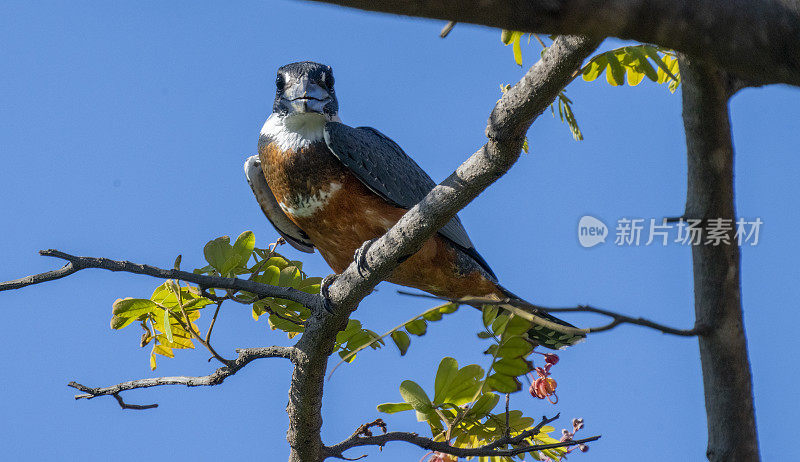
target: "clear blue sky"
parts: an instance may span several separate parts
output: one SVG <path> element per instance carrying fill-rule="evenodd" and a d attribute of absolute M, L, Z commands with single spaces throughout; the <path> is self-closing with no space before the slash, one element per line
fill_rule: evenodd
<path fill-rule="evenodd" d="M 499 96 L 498 84 L 515 82 L 523 73 L 494 30 L 459 24 L 445 41 L 436 36 L 443 23 L 369 14 L 292 1 L 208 2 L 4 2 L 0 6 L 0 189 L 2 224 L 0 280 L 58 268 L 62 262 L 37 256 L 38 249 L 56 248 L 77 254 L 112 257 L 168 267 L 180 252 L 186 268 L 202 266 L 202 246 L 211 238 L 253 229 L 261 246 L 277 237 L 256 205 L 242 173 L 242 161 L 255 152 L 259 128 L 271 110 L 275 69 L 286 62 L 310 59 L 333 65 L 343 121 L 355 125 L 373 125 L 392 137 L 438 181 L 483 143 L 486 116 Z M 693 323 L 690 251 L 684 246 L 617 247 L 609 242 L 588 250 L 577 245 L 576 223 L 589 213 L 613 225 L 618 218 L 677 216 L 685 200 L 685 149 L 679 96 L 647 81 L 634 88 L 576 81 L 568 88 L 586 141 L 573 142 L 566 127 L 546 112 L 528 132 L 532 150 L 509 173 L 460 214 L 475 243 L 508 288 L 539 304 L 566 306 L 587 303 L 685 328 Z M 205 375 L 213 369 L 202 350 L 181 352 L 152 373 L 135 328 L 112 332 L 108 325 L 112 301 L 121 296 L 147 297 L 160 280 L 95 270 L 43 285 L 0 294 L 0 348 L 5 358 L 0 405 L 0 442 L 9 460 L 227 460 L 285 460 L 286 401 L 290 367 L 282 360 L 264 360 L 214 388 L 164 388 L 126 393 L 129 402 L 159 402 L 160 409 L 145 412 L 121 411 L 111 398 L 75 402 L 66 383 L 72 379 L 94 387 L 156 375 Z M 738 214 L 764 220 L 759 245 L 742 249 L 743 294 L 762 454 L 766 460 L 799 460 L 800 448 L 786 439 L 788 421 L 800 412 L 798 341 L 798 209 L 800 91 L 776 86 L 742 91 L 731 103 L 736 156 L 736 189 Z M 703 460 L 706 424 L 696 341 L 634 327 L 621 327 L 565 352 L 554 370 L 561 402 L 556 407 L 518 393 L 511 402 L 532 416 L 563 414 L 559 429 L 575 416 L 586 419 L 585 435 L 604 435 L 581 460 Z M 338 443 L 360 424 L 378 417 L 377 403 L 399 400 L 398 384 L 408 377 L 430 388 L 439 357 L 450 354 L 463 364 L 488 362 L 476 337 L 478 314 L 464 310 L 413 341 L 409 354 L 402 359 L 393 347 L 362 354 L 354 364 L 341 367 L 326 386 L 323 440 Z M 226 306 L 215 330 L 217 349 L 230 355 L 233 348 L 286 342 L 238 306 Z M 383 283 L 355 314 L 366 326 L 381 333 L 430 305 L 395 294 L 396 287 Z M 424 451 L 396 442 L 368 460 L 419 460 Z M 392 430 L 428 431 L 409 414 L 385 417 Z M 287 254 L 305 259 L 309 273 L 323 275 L 330 272 L 318 254 L 309 257 L 285 248 Z M 540 51 L 534 43 L 523 48 L 526 69 Z M 603 320 L 577 314 L 569 319 L 580 325 L 595 325 Z"/>

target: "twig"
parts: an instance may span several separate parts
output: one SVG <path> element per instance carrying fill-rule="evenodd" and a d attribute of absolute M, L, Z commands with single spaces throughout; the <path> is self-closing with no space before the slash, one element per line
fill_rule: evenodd
<path fill-rule="evenodd" d="M 443 28 L 440 33 L 440 38 L 446 38 L 452 30 L 457 23 L 454 21 L 449 21 Z"/>
<path fill-rule="evenodd" d="M 100 396 L 113 395 L 124 409 L 147 409 L 157 407 L 157 405 L 126 405 L 118 394 L 124 391 L 166 385 L 184 385 L 188 387 L 203 386 L 212 386 L 220 384 L 228 377 L 234 375 L 241 369 L 254 360 L 264 358 L 286 358 L 294 362 L 296 352 L 294 347 L 273 346 L 267 347 L 240 349 L 236 351 L 240 354 L 237 359 L 232 361 L 230 365 L 221 367 L 210 375 L 197 377 L 188 377 L 184 376 L 151 378 L 129 381 L 106 387 L 92 388 L 73 381 L 67 384 L 70 386 L 86 393 L 75 395 L 75 399 L 90 399 Z"/>
<path fill-rule="evenodd" d="M 221 307 L 222 301 L 220 301 L 215 304 L 217 305 L 211 321 L 205 337 L 205 341 L 206 343 L 210 343 L 211 334 L 213 329 L 219 312 Z"/>
<path fill-rule="evenodd" d="M 122 397 L 118 394 L 114 394 L 113 396 L 117 401 L 120 406 L 123 410 L 129 409 L 136 410 L 143 410 L 157 408 L 158 404 L 156 403 L 147 405 L 143 405 L 129 404 L 124 401 Z"/>
<path fill-rule="evenodd" d="M 613 321 L 605 325 L 588 329 L 589 334 L 606 331 L 623 324 L 632 324 L 650 328 L 668 334 L 679 336 L 694 336 L 703 335 L 709 332 L 709 327 L 703 324 L 697 324 L 691 329 L 678 329 L 653 322 L 643 318 L 636 318 L 610 311 L 581 304 L 576 307 L 556 308 L 550 308 L 532 304 L 522 300 L 508 298 L 499 300 L 474 298 L 466 299 L 454 299 L 427 294 L 410 292 L 399 290 L 398 293 L 403 295 L 449 301 L 453 303 L 469 305 L 479 308 L 483 305 L 498 305 L 505 304 L 520 308 L 552 313 L 565 312 L 586 312 L 598 314 L 610 317 Z"/>
<path fill-rule="evenodd" d="M 510 438 L 510 394 L 506 392 L 505 397 L 505 434 L 505 438 Z"/>
<path fill-rule="evenodd" d="M 148 409 L 157 408 L 158 404 L 139 405 L 135 404 L 129 404 L 125 402 L 121 396 L 117 393 L 113 393 L 112 395 L 116 400 L 122 409 L 125 410 L 129 409 L 134 410 L 144 410 Z M 90 394 L 93 394 L 98 390 L 93 388 L 77 383 L 73 381 L 67 385 Z"/>
<path fill-rule="evenodd" d="M 83 269 L 92 268 L 103 269 L 118 272 L 125 272 L 167 279 L 175 279 L 195 283 L 204 288 L 217 288 L 238 291 L 244 291 L 267 297 L 274 297 L 294 301 L 303 305 L 314 311 L 322 310 L 323 300 L 319 295 L 309 294 L 296 289 L 269 285 L 243 279 L 204 275 L 173 269 L 167 270 L 149 265 L 139 264 L 127 261 L 120 261 L 103 258 L 75 256 L 53 249 L 39 251 L 40 255 L 63 259 L 70 262 L 60 269 L 33 275 L 11 281 L 0 283 L 0 291 L 16 289 L 57 279 L 63 278 Z"/>
<path fill-rule="evenodd" d="M 504 437 L 490 444 L 475 448 L 464 448 L 454 447 L 445 441 L 440 442 L 408 432 L 390 432 L 373 436 L 365 436 L 360 431 L 363 425 L 345 440 L 333 446 L 325 448 L 327 457 L 346 459 L 342 452 L 355 447 L 364 446 L 377 446 L 381 447 L 392 441 L 403 441 L 428 450 L 444 453 L 459 457 L 489 457 L 512 456 L 524 453 L 583 444 L 600 439 L 599 435 L 582 439 L 548 444 L 519 446 L 524 443 L 526 439 L 539 433 L 542 427 L 558 418 L 558 414 L 552 418 L 544 418 L 534 427 L 525 431 L 514 437 L 508 438 Z M 505 445 L 518 446 L 509 449 L 498 449 Z"/>

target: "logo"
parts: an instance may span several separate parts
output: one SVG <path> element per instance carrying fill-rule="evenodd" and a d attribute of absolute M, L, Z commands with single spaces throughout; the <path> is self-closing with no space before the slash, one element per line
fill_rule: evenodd
<path fill-rule="evenodd" d="M 602 221 L 592 216 L 587 215 L 580 218 L 578 225 L 578 238 L 579 242 L 582 247 L 589 248 L 599 244 L 604 243 L 608 235 L 608 228 Z"/>

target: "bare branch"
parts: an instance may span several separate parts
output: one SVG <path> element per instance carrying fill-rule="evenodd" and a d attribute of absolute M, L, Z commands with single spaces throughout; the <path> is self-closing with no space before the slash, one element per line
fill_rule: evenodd
<path fill-rule="evenodd" d="M 750 82 L 800 84 L 800 3 L 795 0 L 696 0 L 677 3 L 671 0 L 484 0 L 480 1 L 448 0 L 314 0 L 322 2 L 366 10 L 482 25 L 511 30 L 552 34 L 577 34 L 600 39 L 610 36 L 656 44 L 683 52 L 724 69 Z"/>
<path fill-rule="evenodd" d="M 347 439 L 333 446 L 325 447 L 326 457 L 345 459 L 343 452 L 354 447 L 367 446 L 377 446 L 381 447 L 392 441 L 401 441 L 416 445 L 424 449 L 448 454 L 460 457 L 493 457 L 510 456 L 537 451 L 584 444 L 598 439 L 602 436 L 595 436 L 582 439 L 542 445 L 529 445 L 525 443 L 527 439 L 539 433 L 542 427 L 557 419 L 558 415 L 552 418 L 543 417 L 539 424 L 513 437 L 504 437 L 490 444 L 475 448 L 463 448 L 450 446 L 448 442 L 437 441 L 408 432 L 390 432 L 378 435 L 365 435 L 362 425 Z M 513 446 L 509 449 L 500 449 L 508 445 Z"/>
<path fill-rule="evenodd" d="M 103 269 L 118 272 L 125 272 L 167 279 L 175 279 L 194 283 L 199 285 L 203 288 L 216 288 L 250 292 L 260 296 L 280 298 L 297 302 L 313 310 L 321 310 L 323 301 L 320 296 L 303 292 L 292 288 L 274 286 L 243 279 L 204 275 L 173 269 L 167 270 L 149 265 L 139 264 L 127 261 L 120 261 L 103 258 L 75 256 L 53 249 L 39 251 L 42 256 L 50 256 L 66 260 L 70 262 L 61 269 L 29 276 L 15 280 L 0 283 L 0 291 L 16 289 L 23 287 L 66 277 L 80 270 L 90 268 Z"/>
<path fill-rule="evenodd" d="M 220 384 L 228 377 L 234 375 L 241 369 L 254 360 L 264 358 L 285 358 L 295 362 L 296 352 L 294 347 L 273 346 L 265 347 L 241 349 L 237 350 L 239 355 L 237 359 L 232 361 L 230 366 L 223 366 L 210 375 L 197 377 L 188 377 L 184 376 L 151 378 L 129 381 L 106 387 L 94 388 L 83 385 L 73 381 L 67 385 L 84 392 L 84 394 L 75 395 L 75 399 L 90 399 L 100 396 L 113 395 L 124 409 L 144 409 L 156 407 L 157 405 L 140 406 L 136 405 L 123 405 L 119 393 L 129 390 L 166 385 L 184 385 L 188 387 L 205 386 L 212 386 Z"/>
<path fill-rule="evenodd" d="M 636 318 L 607 310 L 584 305 L 580 305 L 576 307 L 554 308 L 537 305 L 521 300 L 508 298 L 501 300 L 491 299 L 471 298 L 467 300 L 454 299 L 423 293 L 410 292 L 399 290 L 398 293 L 404 295 L 452 302 L 458 304 L 473 306 L 479 308 L 483 305 L 490 305 L 507 304 L 522 309 L 553 313 L 558 312 L 585 312 L 599 314 L 612 318 L 613 321 L 605 325 L 588 329 L 589 333 L 594 333 L 606 331 L 623 324 L 632 324 L 650 328 L 668 334 L 679 336 L 693 336 L 704 335 L 710 331 L 706 325 L 698 323 L 693 329 L 678 329 L 660 324 L 643 318 Z"/>

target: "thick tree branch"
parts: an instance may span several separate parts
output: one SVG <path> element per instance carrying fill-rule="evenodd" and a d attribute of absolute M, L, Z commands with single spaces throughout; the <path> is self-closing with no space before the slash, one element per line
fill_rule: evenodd
<path fill-rule="evenodd" d="M 392 441 L 400 441 L 409 443 L 431 451 L 449 454 L 459 457 L 495 457 L 510 456 L 537 451 L 577 445 L 597 440 L 601 436 L 595 436 L 582 439 L 542 445 L 526 445 L 526 440 L 538 434 L 544 426 L 558 419 L 559 414 L 551 418 L 543 417 L 537 425 L 512 437 L 503 437 L 492 443 L 480 447 L 472 448 L 453 447 L 448 442 L 436 441 L 430 438 L 422 437 L 415 433 L 403 432 L 391 432 L 375 435 L 365 431 L 364 425 L 360 426 L 351 436 L 336 445 L 325 448 L 326 456 L 343 459 L 347 459 L 343 453 L 347 450 L 355 447 L 368 446 L 377 446 L 381 447 Z M 513 447 L 509 449 L 503 449 L 509 445 Z"/>
<path fill-rule="evenodd" d="M 559 37 L 522 79 L 499 99 L 491 114 L 485 131 L 489 141 L 421 201 L 404 215 L 395 226 L 369 246 L 364 255 L 365 267 L 353 262 L 329 287 L 330 302 L 336 306 L 350 311 L 405 258 L 415 253 L 427 239 L 493 182 L 503 175 L 517 160 L 527 130 L 535 118 L 544 111 L 555 98 L 560 90 L 572 80 L 574 72 L 597 47 L 597 41 L 579 37 Z"/>
<path fill-rule="evenodd" d="M 39 251 L 41 255 L 54 257 L 69 261 L 61 269 L 29 276 L 15 280 L 0 283 L 0 291 L 16 289 L 65 277 L 83 269 L 92 268 L 103 269 L 116 272 L 125 272 L 146 275 L 166 279 L 176 279 L 197 284 L 204 288 L 215 288 L 249 292 L 261 296 L 274 297 L 294 301 L 314 310 L 322 309 L 323 300 L 320 296 L 303 292 L 295 289 L 270 285 L 242 279 L 203 275 L 174 269 L 167 270 L 149 265 L 139 264 L 127 261 L 120 261 L 103 258 L 75 256 L 53 249 Z"/>
<path fill-rule="evenodd" d="M 167 385 L 184 385 L 188 387 L 205 386 L 212 386 L 220 384 L 227 378 L 235 374 L 251 362 L 257 359 L 266 358 L 282 358 L 289 359 L 294 362 L 296 358 L 296 351 L 294 347 L 273 346 L 269 347 L 238 349 L 238 358 L 232 361 L 230 365 L 218 368 L 215 372 L 207 376 L 193 377 L 180 376 L 174 377 L 163 377 L 142 379 L 125 382 L 106 387 L 94 388 L 83 385 L 73 381 L 67 385 L 84 392 L 84 394 L 75 395 L 75 399 L 90 399 L 100 396 L 113 395 L 124 409 L 133 408 L 144 408 L 157 407 L 153 405 L 143 406 L 129 405 L 123 405 L 119 393 L 129 390 Z"/>
<path fill-rule="evenodd" d="M 696 319 L 699 324 L 709 326 L 709 331 L 699 338 L 709 438 L 707 456 L 712 462 L 760 460 L 753 403 L 751 374 L 742 315 L 740 279 L 740 260 L 738 244 L 732 230 L 728 236 L 728 243 L 722 242 L 718 245 L 704 244 L 692 247 Z M 728 219 L 735 224 L 733 149 L 728 111 L 729 88 L 727 75 L 714 68 L 685 56 L 679 56 L 682 76 L 683 116 L 687 142 L 688 170 L 686 216 L 708 219 L 717 218 Z"/>
<path fill-rule="evenodd" d="M 576 307 L 554 308 L 537 305 L 521 300 L 508 298 L 504 300 L 472 298 L 464 300 L 446 298 L 424 293 L 409 292 L 400 290 L 399 294 L 424 298 L 428 298 L 473 306 L 479 308 L 483 305 L 490 305 L 505 304 L 528 310 L 546 312 L 585 312 L 599 314 L 612 318 L 612 322 L 602 326 L 589 328 L 589 333 L 595 333 L 610 330 L 622 324 L 631 324 L 650 328 L 666 334 L 681 336 L 693 336 L 702 335 L 710 330 L 707 326 L 700 324 L 691 329 L 678 329 L 660 324 L 643 318 L 636 318 L 607 310 L 584 305 L 580 305 Z"/>
<path fill-rule="evenodd" d="M 469 23 L 520 31 L 553 34 L 575 34 L 600 39 L 610 36 L 657 44 L 677 50 L 714 64 L 752 83 L 785 83 L 800 86 L 800 2 L 794 0 L 617 0 L 386 0 L 313 0 L 320 2 L 373 11 Z"/>

